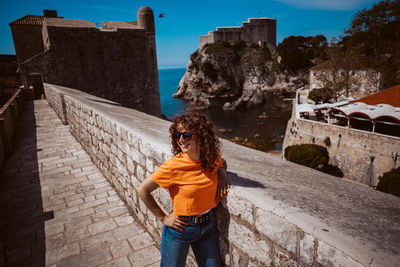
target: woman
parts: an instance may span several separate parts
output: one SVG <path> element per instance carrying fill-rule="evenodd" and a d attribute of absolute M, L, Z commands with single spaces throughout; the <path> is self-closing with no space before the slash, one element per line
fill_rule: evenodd
<path fill-rule="evenodd" d="M 216 221 L 215 208 L 219 203 L 221 197 L 227 193 L 228 185 L 223 161 L 220 157 L 219 141 L 214 132 L 212 125 L 204 116 L 195 113 L 182 115 L 175 119 L 169 129 L 174 157 L 166 161 L 149 177 L 139 187 L 139 196 L 151 211 L 164 225 L 162 232 L 161 247 L 161 266 L 185 266 L 189 246 L 191 246 L 199 266 L 220 266 L 220 261 Z M 169 190 L 174 212 L 168 215 L 162 211 L 150 193 L 160 186 Z"/>

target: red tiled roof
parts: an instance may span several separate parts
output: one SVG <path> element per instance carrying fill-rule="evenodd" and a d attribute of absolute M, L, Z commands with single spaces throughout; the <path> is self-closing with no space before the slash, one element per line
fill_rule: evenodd
<path fill-rule="evenodd" d="M 32 15 L 27 15 L 10 23 L 8 24 L 13 25 L 19 25 L 21 24 L 26 25 L 43 25 L 44 16 Z"/>
<path fill-rule="evenodd" d="M 330 61 L 326 61 L 310 68 L 309 70 L 311 71 L 326 70 L 332 69 L 332 65 Z"/>
<path fill-rule="evenodd" d="M 400 107 L 400 85 L 393 87 L 379 92 L 369 96 L 359 99 L 353 101 L 350 103 L 361 102 L 370 105 L 384 104 L 388 104 L 395 107 Z"/>

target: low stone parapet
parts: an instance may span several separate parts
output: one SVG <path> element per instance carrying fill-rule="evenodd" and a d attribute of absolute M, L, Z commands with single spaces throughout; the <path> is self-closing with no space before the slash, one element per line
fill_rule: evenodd
<path fill-rule="evenodd" d="M 292 113 L 292 118 L 288 121 L 283 149 L 291 145 L 306 144 L 314 144 L 321 145 L 326 147 L 330 157 L 329 163 L 340 168 L 344 175 L 344 178 L 373 187 L 377 186 L 379 179 L 384 173 L 389 171 L 394 167 L 398 167 L 400 163 L 396 160 L 400 154 L 400 137 L 387 135 L 325 123 L 305 119 L 297 118 Z"/>
<path fill-rule="evenodd" d="M 218 209 L 218 222 L 221 253 L 226 264 L 233 266 L 396 266 L 400 260 L 398 252 L 400 248 L 399 220 L 400 216 L 400 198 L 378 192 L 308 168 L 290 163 L 264 153 L 222 140 L 222 154 L 228 164 L 228 175 L 233 187 Z M 121 107 L 115 103 L 72 89 L 49 84 L 45 84 L 45 91 L 47 99 L 64 122 L 69 124 L 72 133 L 81 144 L 104 175 L 113 185 L 130 208 L 133 213 L 159 243 L 162 225 L 147 209 L 136 193 L 141 182 L 147 177 L 164 161 L 172 157 L 168 129 L 171 123 L 153 116 L 134 110 Z M 153 193 L 156 200 L 167 213 L 171 208 L 168 192 L 160 188 Z M 193 260 L 188 260 L 189 266 L 194 266 Z"/>
<path fill-rule="evenodd" d="M 0 170 L 3 165 L 5 161 L 6 156 L 12 152 L 12 141 L 16 128 L 19 116 L 20 116 L 22 109 L 23 102 L 22 91 L 21 89 L 18 89 L 10 99 L 1 107 L 0 112 Z"/>

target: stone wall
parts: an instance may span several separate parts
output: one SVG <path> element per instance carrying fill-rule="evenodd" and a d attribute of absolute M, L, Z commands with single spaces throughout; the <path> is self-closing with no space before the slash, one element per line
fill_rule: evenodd
<path fill-rule="evenodd" d="M 216 31 L 210 31 L 208 35 L 200 36 L 199 41 L 199 49 L 202 49 L 203 46 L 208 43 L 213 43 L 217 41 L 243 41 L 247 43 L 259 43 L 263 46 L 270 45 L 268 46 L 275 47 L 276 45 L 276 20 L 267 18 L 249 18 L 248 21 L 243 23 L 242 27 L 218 27 Z"/>
<path fill-rule="evenodd" d="M 5 158 L 12 152 L 12 141 L 16 128 L 19 116 L 20 116 L 22 109 L 23 100 L 22 95 L 22 90 L 18 89 L 15 93 L 5 104 L 5 105 L 0 108 L 0 170 L 5 162 Z"/>
<path fill-rule="evenodd" d="M 231 266 L 396 266 L 399 260 L 400 236 L 397 223 L 400 217 L 400 199 L 390 195 L 368 189 L 307 168 L 290 163 L 264 153 L 221 140 L 223 145 L 222 154 L 228 164 L 228 176 L 233 186 L 228 196 L 218 208 L 218 222 L 221 253 L 226 264 Z M 113 103 L 76 90 L 45 83 L 45 92 L 48 100 L 65 123 L 69 124 L 72 133 L 88 153 L 94 162 L 113 185 L 132 212 L 155 239 L 159 243 L 162 224 L 155 219 L 138 197 L 137 189 L 141 182 L 153 172 L 162 162 L 171 157 L 168 129 L 170 122 L 133 110 L 117 106 Z M 169 212 L 171 208 L 168 192 L 160 188 L 154 192 L 154 197 L 164 211 Z M 191 257 L 188 261 L 188 266 L 196 266 Z"/>
<path fill-rule="evenodd" d="M 283 145 L 283 149 L 290 145 L 303 144 L 318 144 L 326 147 L 329 153 L 330 158 L 329 163 L 339 167 L 343 172 L 345 178 L 367 185 L 376 186 L 379 181 L 379 177 L 385 172 L 389 171 L 395 166 L 400 166 L 400 160 L 394 161 L 394 157 L 397 153 L 400 157 L 400 138 L 381 134 L 328 124 L 310 120 L 300 119 L 293 120 L 293 115 L 288 124 Z M 331 145 L 325 145 L 328 137 L 330 141 Z"/>
<path fill-rule="evenodd" d="M 14 24 L 10 23 L 10 25 L 16 54 L 18 63 L 22 63 L 23 61 L 27 60 L 35 55 L 44 51 L 44 46 L 42 36 L 42 30 L 43 28 L 41 24 L 33 25 Z"/>
<path fill-rule="evenodd" d="M 30 73 L 41 73 L 44 82 L 75 88 L 93 95 L 111 100 L 123 106 L 136 109 L 157 116 L 161 116 L 161 109 L 159 89 L 157 59 L 153 15 L 151 9 L 143 8 L 138 11 L 138 16 L 143 13 L 148 22 L 141 26 L 133 23 L 104 23 L 106 28 L 97 28 L 95 23 L 89 21 L 57 18 L 52 18 L 37 16 L 42 19 L 43 26 L 11 24 L 16 49 L 18 58 L 25 59 L 19 65 L 23 84 L 27 87 L 27 78 Z M 28 47 L 26 53 L 19 52 L 21 47 Z M 111 26 L 115 25 L 126 25 L 120 29 Z M 41 27 L 39 39 L 37 27 Z M 30 45 L 33 49 L 28 49 Z"/>

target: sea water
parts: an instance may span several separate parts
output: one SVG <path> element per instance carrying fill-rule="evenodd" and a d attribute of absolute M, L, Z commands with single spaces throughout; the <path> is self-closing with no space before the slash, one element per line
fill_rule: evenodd
<path fill-rule="evenodd" d="M 172 94 L 176 92 L 179 82 L 185 73 L 186 69 L 181 68 L 179 69 L 159 69 L 159 84 L 160 90 L 161 106 L 162 114 L 166 116 L 169 119 L 173 119 L 177 116 L 185 111 L 186 103 L 184 100 L 173 98 Z"/>
<path fill-rule="evenodd" d="M 199 112 L 208 117 L 213 124 L 219 136 L 226 139 L 235 140 L 239 143 L 250 145 L 264 151 L 274 151 L 279 152 L 282 148 L 282 143 L 288 121 L 291 115 L 292 102 L 285 102 L 281 97 L 274 95 L 269 95 L 263 105 L 255 108 L 235 111 L 224 111 L 222 107 L 226 100 L 219 99 L 211 99 L 212 108 Z M 162 113 L 170 120 L 185 112 L 186 103 L 184 100 L 173 98 L 172 94 L 176 92 L 179 82 L 185 73 L 185 69 L 163 69 L 159 70 L 159 76 L 161 103 Z"/>

